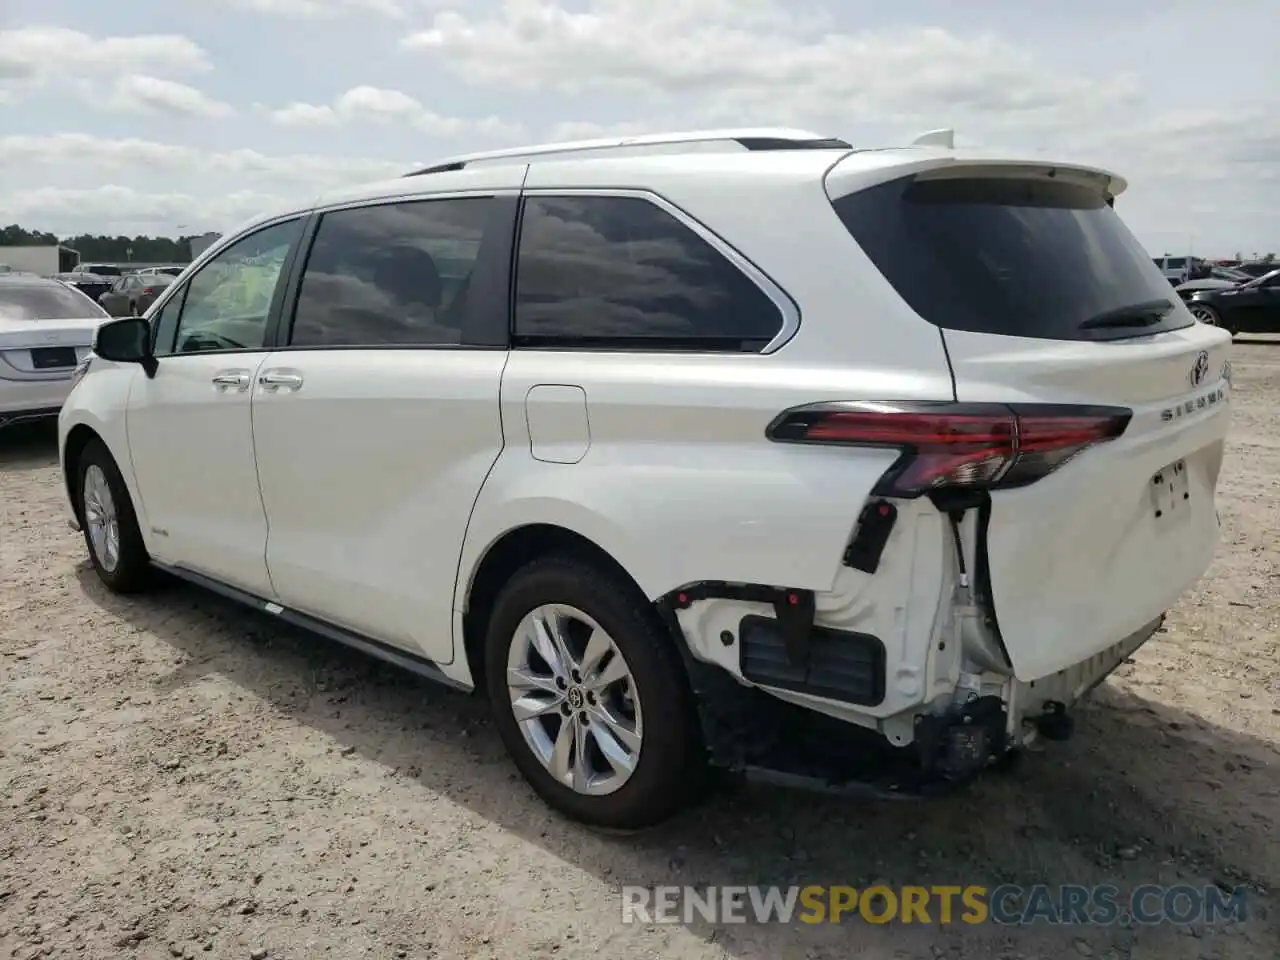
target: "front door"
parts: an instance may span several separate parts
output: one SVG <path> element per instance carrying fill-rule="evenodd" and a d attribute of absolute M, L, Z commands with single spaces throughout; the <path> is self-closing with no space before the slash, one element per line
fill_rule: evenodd
<path fill-rule="evenodd" d="M 262 228 L 228 246 L 169 296 L 153 318 L 158 366 L 154 377 L 137 376 L 130 394 L 127 421 L 129 446 L 139 492 L 151 530 L 148 538 L 156 560 L 189 569 L 267 598 L 274 594 L 265 564 L 266 520 L 258 486 L 251 415 L 252 385 L 267 354 L 265 347 L 269 316 L 278 308 L 285 268 L 299 241 L 302 220 L 291 220 Z"/>

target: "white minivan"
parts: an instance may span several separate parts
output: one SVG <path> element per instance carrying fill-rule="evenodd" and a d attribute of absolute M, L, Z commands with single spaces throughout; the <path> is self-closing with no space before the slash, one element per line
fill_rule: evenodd
<path fill-rule="evenodd" d="M 663 819 L 691 797 L 709 766 L 784 780 L 901 794 L 962 783 L 1036 737 L 1066 737 L 1072 705 L 1155 633 L 1166 610 L 1207 570 L 1219 536 L 1214 500 L 1229 422 L 1229 334 L 1195 321 L 1111 206 L 1126 183 L 1108 171 L 1041 159 L 967 153 L 936 141 L 873 151 L 799 130 L 710 131 L 555 145 L 465 157 L 270 213 L 220 238 L 140 317 L 106 323 L 60 416 L 61 457 L 73 520 L 105 585 L 136 592 L 161 569 L 455 687 L 486 693 L 515 765 L 549 804 L 588 823 L 631 829 Z"/>

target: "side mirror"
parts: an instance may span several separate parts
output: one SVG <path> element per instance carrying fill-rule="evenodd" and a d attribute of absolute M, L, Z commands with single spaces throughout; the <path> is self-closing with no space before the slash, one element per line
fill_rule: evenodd
<path fill-rule="evenodd" d="M 154 376 L 158 363 L 151 350 L 151 329 L 148 321 L 140 317 L 130 317 L 105 322 L 95 332 L 92 348 L 94 354 L 106 360 L 125 363 L 137 363 L 142 365 L 148 377 Z"/>

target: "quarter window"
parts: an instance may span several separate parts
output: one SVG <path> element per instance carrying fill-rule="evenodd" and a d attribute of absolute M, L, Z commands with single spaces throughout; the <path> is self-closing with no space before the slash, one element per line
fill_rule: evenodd
<path fill-rule="evenodd" d="M 205 264 L 168 303 L 185 296 L 178 322 L 173 353 L 184 353 L 214 350 L 258 350 L 264 347 L 271 306 L 289 254 L 300 237 L 303 220 L 296 219 L 264 228 L 232 244 Z"/>
<path fill-rule="evenodd" d="M 470 283 L 493 206 L 491 198 L 476 197 L 415 201 L 354 208 L 327 213 L 322 218 L 303 274 L 290 341 L 293 346 L 367 346 L 452 345 L 461 343 Z"/>
<path fill-rule="evenodd" d="M 640 197 L 530 197 L 525 204 L 519 246 L 514 329 L 516 346 L 614 347 L 657 350 L 760 351 L 779 331 L 783 322 L 779 308 L 759 286 L 702 237 L 653 202 Z"/>

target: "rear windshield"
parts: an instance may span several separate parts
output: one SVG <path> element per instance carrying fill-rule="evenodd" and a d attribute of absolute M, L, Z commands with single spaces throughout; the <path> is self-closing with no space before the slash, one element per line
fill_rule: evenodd
<path fill-rule="evenodd" d="M 1056 340 L 1095 340 L 1138 336 L 1188 326 L 1195 321 L 1175 303 L 1168 282 L 1101 193 L 1078 184 L 1021 178 L 919 179 L 907 177 L 839 198 L 833 204 L 842 222 L 902 298 L 923 318 L 944 329 Z M 1131 309 L 1139 311 L 1138 326 L 1121 325 L 1113 318 Z M 1169 309 L 1157 323 L 1151 321 L 1162 312 L 1158 302 L 1169 301 Z"/>
<path fill-rule="evenodd" d="M 82 293 L 56 282 L 40 284 L 20 284 L 0 283 L 0 319 L 26 320 L 100 318 L 107 316 L 105 312 Z"/>

